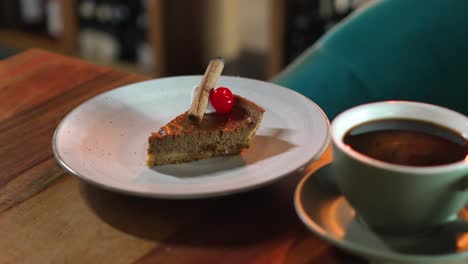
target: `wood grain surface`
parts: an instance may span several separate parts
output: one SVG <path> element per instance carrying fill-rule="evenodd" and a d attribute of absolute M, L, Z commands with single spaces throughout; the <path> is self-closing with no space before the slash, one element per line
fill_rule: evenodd
<path fill-rule="evenodd" d="M 59 167 L 52 154 L 51 143 L 53 133 L 60 120 L 71 110 L 84 101 L 107 90 L 146 79 L 145 77 L 112 70 L 88 63 L 39 50 L 31 50 L 0 62 L 0 263 L 241 263 L 361 263 L 363 261 L 338 250 L 306 230 L 296 215 L 293 206 L 293 194 L 295 186 L 305 173 L 312 171 L 331 161 L 331 153 L 329 149 L 320 160 L 311 165 L 303 172 L 292 175 L 261 189 L 220 198 L 181 201 L 140 198 L 109 192 L 79 181 Z"/>

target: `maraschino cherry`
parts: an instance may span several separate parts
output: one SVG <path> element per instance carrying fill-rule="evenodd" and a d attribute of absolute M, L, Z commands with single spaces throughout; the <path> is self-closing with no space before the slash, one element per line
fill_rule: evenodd
<path fill-rule="evenodd" d="M 224 87 L 219 87 L 214 89 L 213 89 L 210 94 L 210 100 L 211 104 L 218 114 L 219 113 L 225 113 L 229 112 L 232 108 L 234 104 L 234 97 L 232 93 L 228 88 Z"/>

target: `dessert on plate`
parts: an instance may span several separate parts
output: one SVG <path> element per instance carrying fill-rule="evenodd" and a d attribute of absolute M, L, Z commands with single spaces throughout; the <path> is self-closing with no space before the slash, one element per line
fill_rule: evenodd
<path fill-rule="evenodd" d="M 200 84 L 197 88 L 190 109 L 176 117 L 167 124 L 151 134 L 147 154 L 147 166 L 182 163 L 219 156 L 239 154 L 242 149 L 248 148 L 250 142 L 260 125 L 265 110 L 261 107 L 247 99 L 231 93 L 226 87 L 212 89 L 215 85 L 224 65 L 221 59 L 211 61 Z M 214 113 L 205 113 L 207 105 L 211 105 L 215 109 Z"/>

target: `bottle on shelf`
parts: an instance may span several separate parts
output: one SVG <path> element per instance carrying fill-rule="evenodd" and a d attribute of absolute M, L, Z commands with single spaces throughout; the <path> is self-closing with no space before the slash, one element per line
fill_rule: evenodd
<path fill-rule="evenodd" d="M 329 0 L 312 1 L 302 0 L 294 0 L 286 2 L 285 36 L 284 55 L 285 53 L 284 62 L 285 64 L 289 64 L 293 60 L 309 46 L 313 43 L 324 33 L 324 29 L 326 22 L 324 16 L 328 17 L 332 15 L 332 6 L 327 4 Z"/>
<path fill-rule="evenodd" d="M 63 10 L 62 1 L 58 0 L 47 0 L 46 3 L 46 13 L 47 17 L 46 22 L 47 31 L 48 35 L 49 35 L 54 38 L 60 38 L 62 35 L 64 29 Z"/>
<path fill-rule="evenodd" d="M 355 7 L 354 4 L 359 0 L 321 0 L 317 1 L 301 0 L 286 1 L 286 31 L 284 50 L 285 57 L 284 61 L 287 65 L 306 49 L 315 42 L 326 32 L 332 28 L 340 21 L 351 13 Z"/>
<path fill-rule="evenodd" d="M 95 39 L 97 32 L 94 28 L 96 23 L 96 0 L 82 0 L 78 2 L 78 8 L 79 30 L 78 36 L 80 55 L 84 58 L 89 60 L 93 60 L 95 56 L 95 51 L 94 47 Z"/>
<path fill-rule="evenodd" d="M 120 46 L 118 41 L 115 36 L 116 32 L 115 33 L 111 26 L 112 16 L 112 3 L 115 1 L 91 0 L 81 0 L 79 3 L 79 23 L 80 27 L 79 34 L 79 43 L 81 56 L 87 59 L 101 63 L 111 63 L 117 60 L 120 52 Z"/>
<path fill-rule="evenodd" d="M 44 0 L 20 0 L 19 2 L 20 6 L 20 10 L 23 27 L 24 30 L 31 33 L 35 33 L 42 34 L 46 32 L 45 25 L 45 4 Z"/>
<path fill-rule="evenodd" d="M 0 1 L 0 16 L 2 19 L 2 27 L 12 29 L 22 29 L 24 25 L 21 16 L 21 6 L 19 1 L 15 0 L 4 0 Z"/>
<path fill-rule="evenodd" d="M 134 62 L 136 59 L 136 48 L 140 33 L 137 27 L 137 18 L 141 9 L 139 1 L 109 0 L 81 0 L 79 3 L 79 14 L 80 28 L 79 32 L 80 52 L 82 56 L 88 59 L 106 64 L 121 61 L 130 61 Z"/>
<path fill-rule="evenodd" d="M 135 45 L 136 57 L 136 61 L 138 65 L 145 73 L 150 74 L 154 72 L 155 66 L 156 68 L 154 57 L 154 50 L 152 46 L 149 41 L 148 34 L 149 27 L 148 26 L 149 23 L 148 18 L 148 0 L 142 0 L 141 3 L 140 8 L 135 21 L 136 30 Z"/>

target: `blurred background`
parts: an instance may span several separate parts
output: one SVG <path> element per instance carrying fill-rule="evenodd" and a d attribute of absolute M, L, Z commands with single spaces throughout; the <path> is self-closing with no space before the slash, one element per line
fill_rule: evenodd
<path fill-rule="evenodd" d="M 29 48 L 40 48 L 80 58 L 111 67 L 154 77 L 195 74 L 202 74 L 209 60 L 214 57 L 223 56 L 227 62 L 223 74 L 267 80 L 271 78 L 333 26 L 367 1 L 361 0 L 167 0 L 0 0 L 0 60 Z"/>

